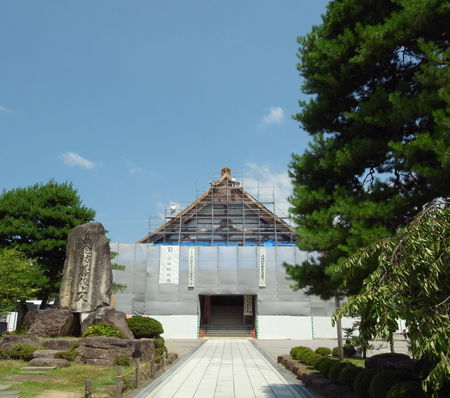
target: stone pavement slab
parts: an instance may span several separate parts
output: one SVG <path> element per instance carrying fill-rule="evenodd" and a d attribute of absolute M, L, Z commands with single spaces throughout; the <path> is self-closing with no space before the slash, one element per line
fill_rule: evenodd
<path fill-rule="evenodd" d="M 163 375 L 164 381 L 153 383 L 142 391 L 138 396 L 144 398 L 285 398 L 311 398 L 312 394 L 293 379 L 288 380 L 249 340 L 231 339 L 216 339 L 207 341 L 178 367 L 168 375 Z"/>

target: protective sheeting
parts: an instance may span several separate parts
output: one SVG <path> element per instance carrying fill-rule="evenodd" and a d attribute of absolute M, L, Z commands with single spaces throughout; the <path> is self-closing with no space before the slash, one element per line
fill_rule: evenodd
<path fill-rule="evenodd" d="M 308 296 L 301 291 L 294 291 L 290 286 L 293 282 L 287 279 L 283 263 L 299 264 L 307 258 L 307 253 L 300 251 L 296 246 L 265 246 L 265 286 L 260 286 L 260 246 L 179 246 L 178 284 L 160 283 L 160 260 L 162 247 L 160 245 L 133 243 L 111 243 L 111 251 L 119 253 L 113 262 L 125 266 L 125 271 L 113 270 L 114 282 L 125 285 L 126 289 L 116 294 L 116 309 L 131 315 L 198 315 L 199 295 L 221 295 L 226 294 L 257 295 L 256 315 L 286 315 L 290 316 L 323 315 L 328 316 L 332 314 L 334 307 L 333 303 Z M 189 258 L 194 269 L 193 286 L 189 286 L 193 279 L 190 277 Z M 192 264 L 192 249 L 194 249 L 194 263 Z"/>

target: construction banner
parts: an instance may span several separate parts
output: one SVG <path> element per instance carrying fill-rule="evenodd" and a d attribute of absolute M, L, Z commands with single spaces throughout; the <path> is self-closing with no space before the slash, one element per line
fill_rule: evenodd
<path fill-rule="evenodd" d="M 260 247 L 259 250 L 259 287 L 265 287 L 266 285 L 266 248 L 264 247 Z"/>
<path fill-rule="evenodd" d="M 253 315 L 253 307 L 252 298 L 254 298 L 250 295 L 244 295 L 243 308 L 244 306 L 244 316 Z"/>
<path fill-rule="evenodd" d="M 195 285 L 195 250 L 194 246 L 189 248 L 188 257 L 188 287 L 194 287 Z"/>
<path fill-rule="evenodd" d="M 179 246 L 160 246 L 160 265 L 159 284 L 179 284 Z"/>

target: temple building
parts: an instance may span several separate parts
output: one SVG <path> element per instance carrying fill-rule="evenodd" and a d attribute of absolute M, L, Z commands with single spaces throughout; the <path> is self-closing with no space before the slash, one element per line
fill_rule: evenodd
<path fill-rule="evenodd" d="M 330 317 L 334 310 L 334 301 L 326 302 L 316 297 L 308 296 L 301 290 L 294 291 L 291 286 L 293 282 L 287 279 L 283 264 L 301 264 L 309 254 L 299 250 L 295 243 L 295 232 L 291 225 L 251 194 L 232 176 L 230 168 L 222 168 L 220 179 L 210 183 L 210 187 L 192 203 L 177 213 L 169 214 L 164 223 L 136 243 L 111 243 L 111 250 L 118 253 L 115 262 L 126 267 L 124 271 L 114 271 L 114 282 L 126 285 L 125 289 L 117 294 L 115 304 L 117 309 L 129 315 L 147 315 L 159 320 L 165 329 L 164 338 L 198 338 L 204 336 L 249 336 L 266 339 L 311 339 L 319 337 L 329 338 L 336 336 Z"/>

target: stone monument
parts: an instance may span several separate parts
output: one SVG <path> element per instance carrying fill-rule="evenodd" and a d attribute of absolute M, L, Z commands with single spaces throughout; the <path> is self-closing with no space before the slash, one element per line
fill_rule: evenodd
<path fill-rule="evenodd" d="M 110 305 L 112 281 L 112 271 L 110 259 L 110 251 L 108 239 L 106 238 L 104 228 L 101 223 L 88 223 L 75 227 L 68 236 L 66 253 L 66 257 L 60 289 L 60 307 L 69 309 L 73 312 L 84 313 L 88 313 Z"/>

